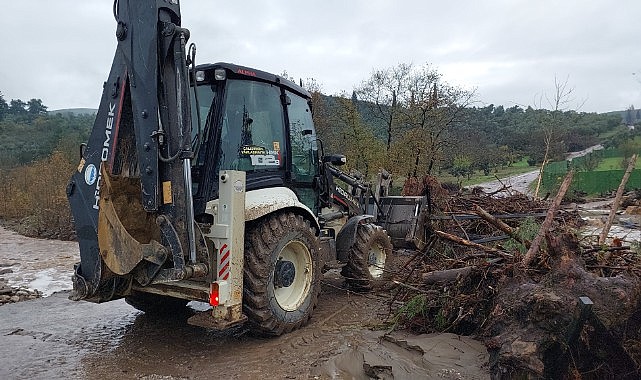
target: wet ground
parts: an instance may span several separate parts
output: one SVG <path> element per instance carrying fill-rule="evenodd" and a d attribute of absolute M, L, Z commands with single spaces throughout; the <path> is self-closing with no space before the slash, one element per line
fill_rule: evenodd
<path fill-rule="evenodd" d="M 586 224 L 580 231 L 582 236 L 596 244 L 596 238 L 601 232 L 607 220 L 613 203 L 613 199 L 595 201 L 577 205 L 577 210 Z M 641 215 L 629 214 L 622 210 L 614 217 L 613 224 L 609 231 L 608 235 L 609 239 L 618 238 L 625 245 L 638 245 L 641 241 Z"/>
<path fill-rule="evenodd" d="M 538 170 L 533 171 L 517 175 L 472 186 L 473 187 L 481 187 L 485 193 L 494 193 L 502 189 L 508 189 L 508 192 L 516 192 L 528 195 L 530 195 L 531 192 L 529 188 L 530 183 L 536 180 L 539 174 Z"/>
<path fill-rule="evenodd" d="M 98 305 L 67 300 L 67 291 L 49 297 L 7 305 L 0 308 L 0 356 L 4 359 L 0 369 L 0 379 L 247 379 L 251 378 L 298 379 L 316 378 L 325 379 L 368 379 L 371 374 L 391 374 L 397 379 L 428 378 L 451 379 L 488 379 L 484 364 L 488 361 L 485 347 L 479 342 L 449 334 L 410 336 L 394 333 L 381 340 L 386 331 L 380 329 L 381 313 L 386 313 L 386 298 L 379 295 L 353 295 L 334 287 L 330 278 L 323 290 L 320 304 L 308 326 L 278 338 L 260 338 L 249 336 L 242 328 L 221 332 L 186 325 L 186 317 L 159 318 L 137 312 L 121 300 Z"/>
<path fill-rule="evenodd" d="M 440 334 L 413 336 L 397 332 L 388 334 L 382 323 L 389 311 L 389 293 L 355 294 L 342 288 L 343 280 L 333 270 L 325 276 L 319 304 L 308 326 L 277 338 L 260 338 L 251 336 L 242 328 L 220 332 L 187 325 L 185 316 L 162 318 L 146 315 L 134 309 L 121 300 L 100 304 L 68 301 L 68 290 L 44 298 L 0 306 L 0 379 L 263 379 L 367 379 L 373 377 L 403 379 L 425 378 L 444 379 L 487 379 L 489 375 L 486 367 L 487 353 L 481 342 L 451 334 Z M 72 264 L 77 260 L 77 246 L 71 243 L 28 238 L 0 228 L 0 263 L 10 262 L 14 272 L 3 276 L 9 277 L 14 285 L 36 287 L 48 294 L 60 288 L 69 289 Z"/>
<path fill-rule="evenodd" d="M 75 242 L 30 238 L 18 234 L 0 226 L 0 269 L 2 273 L 1 277 L 5 278 L 10 286 L 21 287 L 39 290 L 45 297 L 57 291 L 71 289 L 71 276 L 73 272 L 73 264 L 79 260 L 78 244 Z"/>
<path fill-rule="evenodd" d="M 68 301 L 73 263 L 79 260 L 77 243 L 28 238 L 0 227 L 0 267 L 5 273 L 1 274 L 12 286 L 22 286 L 41 291 L 45 298 L 0 306 L 0 379 L 308 379 L 417 379 L 489 379 L 487 351 L 481 342 L 451 334 L 410 335 L 400 332 L 388 333 L 382 323 L 388 315 L 390 296 L 385 293 L 363 295 L 351 293 L 342 288 L 342 280 L 333 271 L 326 275 L 319 304 L 308 326 L 281 337 L 267 339 L 250 336 L 241 328 L 220 332 L 187 325 L 185 316 L 159 318 L 141 313 L 120 300 L 102 304 Z M 483 186 L 487 192 L 492 192 L 506 184 L 514 190 L 526 193 L 528 184 L 537 178 L 538 170 Z M 584 217 L 596 219 L 591 225 L 598 228 L 603 219 L 602 204 L 582 207 Z M 622 225 L 631 224 L 622 234 L 630 241 L 638 241 L 639 219 L 629 220 L 622 216 Z"/>

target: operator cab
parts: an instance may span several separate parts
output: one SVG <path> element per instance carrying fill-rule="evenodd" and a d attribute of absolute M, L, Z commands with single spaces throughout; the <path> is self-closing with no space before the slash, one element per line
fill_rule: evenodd
<path fill-rule="evenodd" d="M 318 212 L 317 191 L 313 185 L 318 173 L 319 164 L 315 130 L 312 119 L 310 95 L 305 89 L 279 76 L 250 68 L 224 63 L 198 65 L 194 71 L 196 86 L 191 92 L 192 126 L 192 140 L 195 157 L 192 164 L 192 171 L 195 215 L 203 215 L 206 202 L 218 198 L 218 182 L 217 173 L 221 170 L 240 170 L 247 172 L 246 191 L 279 186 L 288 187 L 296 193 L 300 201 L 314 211 Z"/>

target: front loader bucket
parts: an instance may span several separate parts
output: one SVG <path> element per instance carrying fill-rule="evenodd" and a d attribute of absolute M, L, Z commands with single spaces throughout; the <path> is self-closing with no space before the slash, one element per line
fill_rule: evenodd
<path fill-rule="evenodd" d="M 380 218 L 376 224 L 381 225 L 387 232 L 390 237 L 395 248 L 402 248 L 423 250 L 427 242 L 429 227 L 428 211 L 426 205 L 426 197 L 422 196 L 386 196 L 379 199 L 381 210 L 385 218 Z"/>

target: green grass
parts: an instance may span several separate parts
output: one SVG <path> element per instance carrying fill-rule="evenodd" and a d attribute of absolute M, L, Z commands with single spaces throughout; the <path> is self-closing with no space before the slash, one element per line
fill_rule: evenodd
<path fill-rule="evenodd" d="M 540 228 L 540 224 L 532 217 L 528 217 L 520 223 L 517 231 L 517 235 L 523 239 L 530 241 L 532 241 L 537 234 Z M 526 246 L 517 241 L 511 238 L 503 243 L 503 247 L 509 251 L 518 251 L 522 254 L 526 254 L 527 250 Z"/>
<path fill-rule="evenodd" d="M 509 176 L 521 174 L 537 170 L 540 169 L 537 167 L 529 166 L 526 157 L 509 167 L 498 168 L 491 171 L 490 175 L 486 176 L 482 171 L 477 170 L 474 174 L 470 176 L 470 179 L 464 178 L 462 182 L 462 186 L 471 186 L 496 180 L 497 177 L 501 179 Z M 393 187 L 390 191 L 390 195 L 400 195 L 403 184 L 405 180 L 405 177 L 394 177 L 394 184 L 400 184 L 400 186 Z M 442 183 L 448 182 L 451 183 L 458 183 L 459 179 L 445 172 L 437 175 L 438 180 Z"/>
<path fill-rule="evenodd" d="M 527 163 L 528 157 L 525 157 L 519 161 L 514 163 L 512 166 L 515 167 L 532 168 L 528 163 L 528 161 Z"/>
<path fill-rule="evenodd" d="M 600 134 L 599 135 L 598 137 L 600 141 L 605 141 L 610 138 L 618 134 L 626 131 L 628 127 L 622 126 L 620 126 L 608 131 Z"/>
<path fill-rule="evenodd" d="M 495 180 L 497 178 L 504 178 L 509 176 L 516 175 L 533 171 L 538 170 L 538 167 L 528 165 L 526 157 L 520 161 L 515 163 L 509 167 L 499 168 L 496 170 L 492 170 L 489 176 L 484 175 L 483 171 L 477 171 L 468 179 L 464 178 L 462 182 L 462 186 L 468 186 L 475 185 Z M 458 179 L 451 175 L 444 173 L 437 178 L 442 182 L 448 182 L 457 183 Z"/>
<path fill-rule="evenodd" d="M 623 157 L 613 157 L 611 158 L 605 158 L 600 162 L 598 167 L 594 170 L 597 171 L 622 170 L 626 169 L 620 165 L 623 160 Z M 637 160 L 635 165 L 635 169 L 641 168 L 641 160 Z"/>

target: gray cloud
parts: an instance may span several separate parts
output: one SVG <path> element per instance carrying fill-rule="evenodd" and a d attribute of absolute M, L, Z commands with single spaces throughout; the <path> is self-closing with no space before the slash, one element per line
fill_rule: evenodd
<path fill-rule="evenodd" d="M 448 2 L 363 0 L 308 2 L 250 0 L 235 4 L 213 1 L 182 0 L 183 25 L 191 29 L 193 42 L 197 43 L 200 62 L 228 61 L 278 73 L 287 70 L 293 77 L 316 78 L 327 93 L 350 92 L 376 68 L 392 66 L 402 62 L 432 63 L 449 83 L 477 89 L 480 104 L 532 105 L 541 94 L 553 92 L 555 76 L 567 80 L 575 90 L 577 104 L 585 100 L 582 111 L 601 112 L 626 108 L 631 104 L 641 108 L 641 85 L 631 73 L 641 71 L 641 53 L 638 48 L 638 37 L 641 33 L 641 2 L 634 0 L 611 2 L 603 0 L 527 1 L 492 0 L 484 1 L 461 0 Z M 55 1 L 22 0 L 3 2 L 5 39 L 12 48 L 6 50 L 0 64 L 0 89 L 7 98 L 41 98 L 51 109 L 73 107 L 97 107 L 103 80 L 107 77 L 116 44 L 114 36 L 115 25 L 109 0 Z"/>

